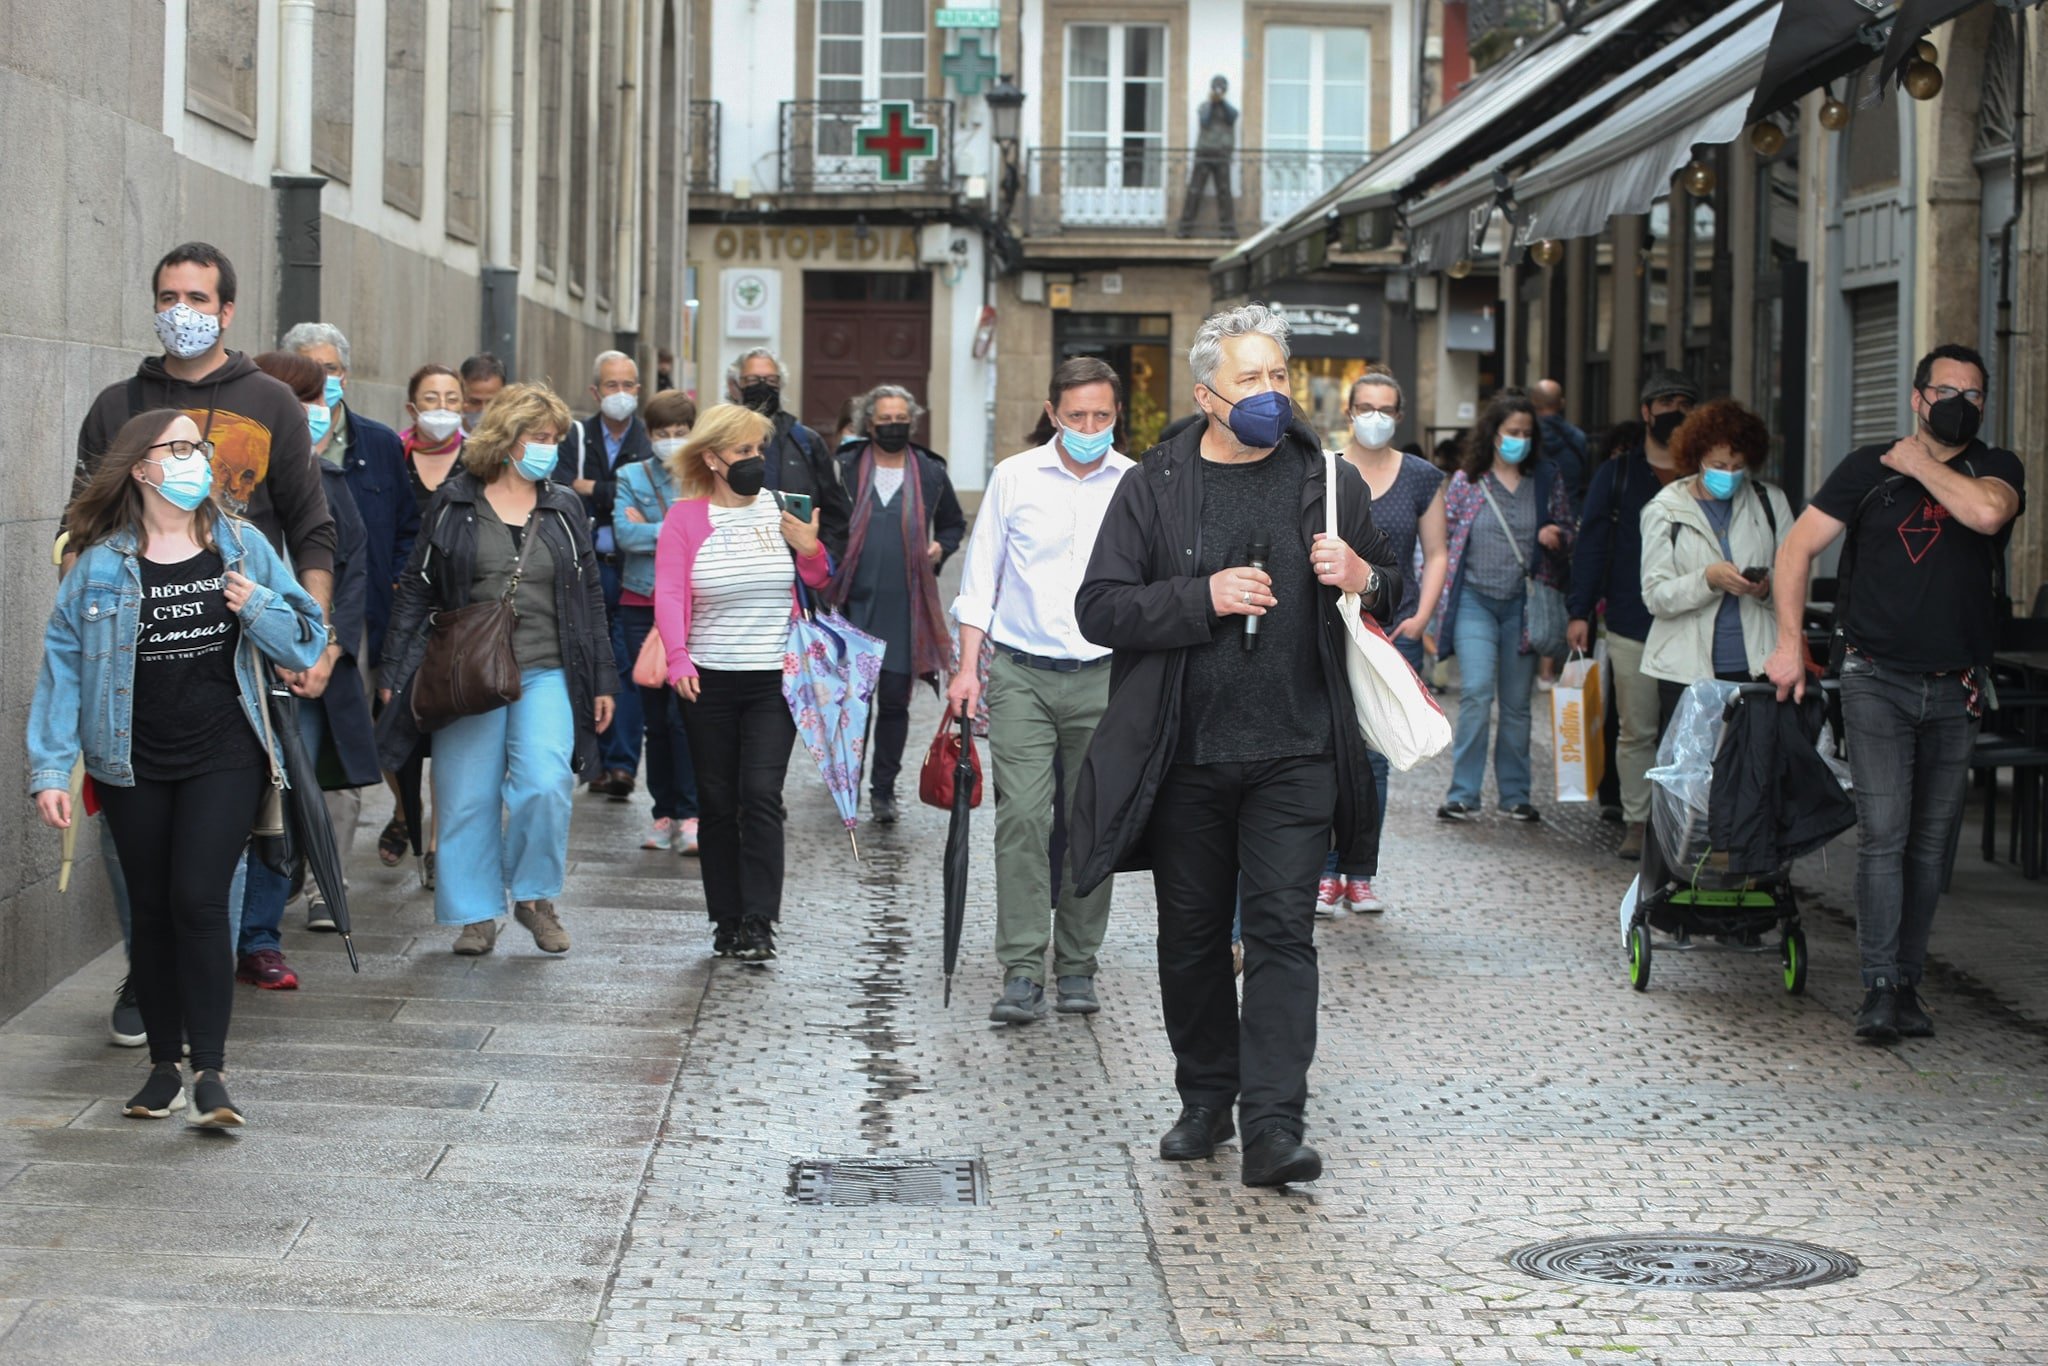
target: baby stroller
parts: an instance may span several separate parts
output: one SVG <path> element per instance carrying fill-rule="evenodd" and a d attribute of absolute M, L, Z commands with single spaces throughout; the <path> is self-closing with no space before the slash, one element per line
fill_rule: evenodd
<path fill-rule="evenodd" d="M 1854 824 L 1853 807 L 1845 793 L 1847 769 L 1834 758 L 1836 736 L 1819 718 L 1824 709 L 1809 688 L 1809 708 L 1819 735 L 1806 734 L 1813 750 L 1793 756 L 1799 763 L 1825 765 L 1824 800 L 1802 804 L 1794 843 L 1763 873 L 1716 846 L 1711 832 L 1731 823 L 1712 819 L 1716 762 L 1740 763 L 1744 757 L 1723 749 L 1748 733 L 1748 723 L 1775 724 L 1774 716 L 1744 717 L 1744 708 L 1778 708 L 1774 685 L 1705 681 L 1690 685 L 1659 747 L 1659 765 L 1649 773 L 1653 783 L 1650 820 L 1639 874 L 1622 901 L 1621 922 L 1632 988 L 1647 991 L 1653 956 L 1652 931 L 1669 937 L 1683 950 L 1711 942 L 1738 952 L 1768 952 L 1765 936 L 1775 930 L 1784 987 L 1792 995 L 1804 992 L 1808 953 L 1790 873 L 1792 860 Z M 1721 784 L 1721 800 L 1736 800 L 1729 784 Z"/>

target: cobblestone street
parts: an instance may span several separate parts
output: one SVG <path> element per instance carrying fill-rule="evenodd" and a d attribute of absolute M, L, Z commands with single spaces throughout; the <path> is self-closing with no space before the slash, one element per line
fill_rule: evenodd
<path fill-rule="evenodd" d="M 104 1041 L 116 950 L 0 1029 L 0 1358 L 21 1361 L 705 1361 L 2038 1362 L 2048 1358 L 2048 1016 L 2038 992 L 2039 893 L 2007 868 L 1967 872 L 2004 917 L 1987 933 L 1967 897 L 1936 928 L 1938 1037 L 1881 1050 L 1855 1045 L 1846 1022 L 1858 995 L 1843 848 L 1806 871 L 1813 975 L 1804 999 L 1783 992 L 1776 953 L 1663 952 L 1649 993 L 1628 989 L 1614 906 L 1630 875 L 1591 813 L 1550 807 L 1546 825 L 1440 826 L 1441 766 L 1397 778 L 1382 885 L 1390 912 L 1321 925 L 1322 1019 L 1308 1133 L 1329 1168 L 1317 1184 L 1280 1194 L 1240 1186 L 1235 1143 L 1205 1164 L 1162 1164 L 1153 1149 L 1176 1110 L 1152 973 L 1150 879 L 1121 880 L 1101 979 L 1104 1013 L 1018 1029 L 992 1026 L 990 813 L 981 812 L 962 973 L 950 1011 L 939 1003 L 939 858 L 945 815 L 913 805 L 893 831 L 863 826 L 857 865 L 804 756 L 791 765 L 792 873 L 779 961 L 764 970 L 710 960 L 694 862 L 637 850 L 641 810 L 580 795 L 564 918 L 577 940 L 565 960 L 545 959 L 511 926 L 490 958 L 454 959 L 411 872 L 384 870 L 367 855 L 383 810 L 366 811 L 355 880 L 363 974 L 351 976 L 337 941 L 286 928 L 303 990 L 238 993 L 230 1060 L 251 1126 L 233 1138 L 123 1120 L 117 1108 L 146 1064 Z M 1852 1254 L 1861 1274 L 1811 1290 L 1695 1295 L 1547 1284 L 1509 1266 L 1510 1251 L 1548 1238 L 1668 1231 L 1784 1236 Z M 980 1157 L 988 1169 L 985 1207 L 803 1207 L 789 1194 L 792 1159 L 875 1155 Z M 914 738 L 937 720 L 929 694 L 919 699 Z"/>

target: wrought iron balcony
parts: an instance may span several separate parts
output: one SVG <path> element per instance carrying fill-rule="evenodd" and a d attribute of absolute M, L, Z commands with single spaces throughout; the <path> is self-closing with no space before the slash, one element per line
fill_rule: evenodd
<path fill-rule="evenodd" d="M 1026 237 L 1081 231 L 1117 231 L 1233 239 L 1292 215 L 1367 161 L 1366 153 L 1277 149 L 1238 149 L 1221 156 L 1127 139 L 1118 144 L 1029 149 L 1020 225 Z M 1218 186 L 1228 187 L 1227 203 Z"/>
<path fill-rule="evenodd" d="M 785 192 L 811 193 L 916 192 L 950 194 L 954 188 L 953 103 L 947 99 L 857 101 L 785 101 L 780 106 L 780 185 Z"/>
<path fill-rule="evenodd" d="M 688 115 L 689 187 L 692 191 L 715 191 L 719 185 L 719 158 L 721 119 L 720 103 L 714 100 L 689 101 Z"/>

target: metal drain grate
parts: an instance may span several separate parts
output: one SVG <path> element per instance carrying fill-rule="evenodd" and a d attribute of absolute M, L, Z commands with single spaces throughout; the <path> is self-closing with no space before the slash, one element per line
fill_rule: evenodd
<path fill-rule="evenodd" d="M 960 1158 L 929 1159 L 801 1159 L 791 1164 L 787 1193 L 801 1205 L 852 1205 L 885 1204 L 943 1206 L 977 1206 L 987 1204 L 986 1172 L 980 1159 Z"/>
<path fill-rule="evenodd" d="M 1540 1278 L 1574 1283 L 1686 1292 L 1758 1291 L 1816 1286 L 1858 1275 L 1861 1266 L 1852 1256 L 1813 1245 L 1783 1240 L 1709 1235 L 1663 1234 L 1632 1237 L 1597 1237 L 1555 1241 L 1521 1248 L 1510 1255 L 1511 1265 Z"/>

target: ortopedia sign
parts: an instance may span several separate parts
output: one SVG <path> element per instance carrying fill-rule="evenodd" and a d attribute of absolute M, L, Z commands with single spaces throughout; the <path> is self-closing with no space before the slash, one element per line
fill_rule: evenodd
<path fill-rule="evenodd" d="M 937 11 L 935 17 L 936 26 L 941 29 L 996 29 L 1000 27 L 1000 10 L 996 8 L 946 8 Z"/>

